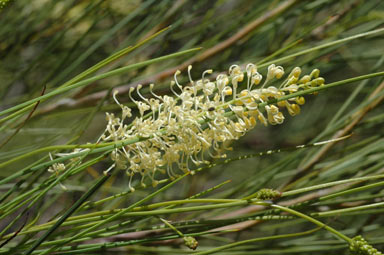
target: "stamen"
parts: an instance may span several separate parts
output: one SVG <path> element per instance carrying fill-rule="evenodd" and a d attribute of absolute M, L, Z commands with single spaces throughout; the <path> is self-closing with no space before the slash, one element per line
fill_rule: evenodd
<path fill-rule="evenodd" d="M 141 99 L 149 104 L 148 98 L 147 100 L 143 95 L 142 97 L 142 94 L 140 93 L 140 89 L 142 88 L 142 85 L 140 84 L 138 84 L 137 89 L 136 91 L 139 96 Z"/>
<path fill-rule="evenodd" d="M 132 172 L 127 172 L 130 177 L 129 180 L 129 188 L 132 193 L 135 191 L 135 188 L 133 188 L 131 182 L 132 184 L 132 181 L 134 173 Z"/>
<path fill-rule="evenodd" d="M 131 100 L 131 101 L 135 103 L 138 108 L 138 102 L 135 100 L 134 99 L 132 95 L 132 92 L 136 89 L 133 87 L 132 86 L 129 90 L 129 94 L 128 92 L 129 97 Z"/>
<path fill-rule="evenodd" d="M 179 75 L 181 73 L 180 70 L 177 70 L 174 75 L 174 79 L 176 84 L 179 88 L 181 91 L 182 93 L 183 91 L 182 86 L 180 85 L 177 79 L 177 75 Z"/>
<path fill-rule="evenodd" d="M 154 83 L 150 84 L 149 89 L 151 94 L 155 97 L 162 101 L 162 97 L 161 97 L 157 95 L 153 92 L 154 84 L 152 84 Z"/>
<path fill-rule="evenodd" d="M 117 105 L 121 105 L 119 101 L 117 99 L 117 94 L 120 92 L 118 90 L 114 90 L 113 94 L 113 98 Z"/>
<path fill-rule="evenodd" d="M 108 169 L 103 172 L 104 175 L 108 175 L 111 170 L 115 167 L 115 164 L 112 164 Z"/>
<path fill-rule="evenodd" d="M 192 65 L 189 65 L 188 68 L 188 75 L 190 82 L 192 86 L 194 85 L 194 81 L 192 80 L 191 73 Z"/>
<path fill-rule="evenodd" d="M 173 88 L 173 87 L 175 84 L 174 80 L 173 82 L 172 80 L 170 84 L 170 89 L 174 95 L 178 97 L 179 99 L 180 97 L 180 95 L 176 93 L 176 92 Z"/>
<path fill-rule="evenodd" d="M 210 74 L 214 71 L 211 69 L 204 71 L 202 75 L 202 81 L 204 85 L 205 80 L 205 76 L 206 74 Z"/>

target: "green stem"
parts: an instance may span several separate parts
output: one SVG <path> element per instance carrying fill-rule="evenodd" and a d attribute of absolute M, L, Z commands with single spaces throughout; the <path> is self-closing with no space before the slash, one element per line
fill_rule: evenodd
<path fill-rule="evenodd" d="M 166 240 L 177 239 L 181 236 L 174 234 L 176 235 L 168 235 L 159 237 L 151 238 L 144 238 L 137 240 L 122 241 L 114 242 L 110 242 L 99 244 L 81 244 L 74 247 L 72 246 L 64 246 L 60 248 L 60 254 L 84 254 L 87 252 L 95 251 L 99 251 L 105 249 L 120 247 L 128 246 L 130 245 L 151 242 L 162 241 Z M 185 234 L 185 236 L 198 236 L 212 234 L 221 233 L 225 231 L 211 231 L 209 232 L 204 232 L 189 234 Z M 38 255 L 45 254 L 50 250 L 39 250 L 32 253 L 35 254 L 40 254 Z"/>
<path fill-rule="evenodd" d="M 134 208 L 151 199 L 157 195 L 158 194 L 166 190 L 171 187 L 190 173 L 186 173 L 175 180 L 142 199 L 123 210 L 111 216 L 100 222 L 89 228 L 84 230 L 68 239 L 63 245 L 81 237 L 87 233 L 98 228 L 99 227 L 115 220 L 126 213 L 131 211 Z M 40 255 L 42 255 L 47 254 L 60 248 L 59 246 L 54 246 L 49 249 Z"/>
<path fill-rule="evenodd" d="M 11 213 L 15 210 L 31 200 L 34 199 L 32 204 L 36 202 L 42 195 L 49 191 L 52 187 L 56 186 L 59 182 L 81 170 L 98 162 L 104 159 L 104 154 L 100 156 L 88 161 L 73 169 L 68 169 L 65 173 L 61 175 L 57 178 L 57 177 L 53 175 L 48 179 L 37 187 L 30 191 L 24 194 L 19 196 L 11 201 L 7 204 L 1 207 L 1 210 L 4 210 L 4 213 L 0 217 L 0 219 Z M 39 193 L 38 193 L 36 197 L 33 197 L 32 194 L 41 189 L 45 189 Z M 7 211 L 4 209 L 8 207 Z"/>
<path fill-rule="evenodd" d="M 56 150 L 70 149 L 81 148 L 96 148 L 91 151 L 87 150 L 66 156 L 61 157 L 53 160 L 30 167 L 25 168 L 18 172 L 1 180 L 0 181 L 0 185 L 6 183 L 15 179 L 23 175 L 37 170 L 43 167 L 49 166 L 55 163 L 63 162 L 72 158 L 78 157 L 87 154 L 93 154 L 115 149 L 116 147 L 120 147 L 141 141 L 147 138 L 139 138 L 137 137 L 132 139 L 116 142 L 118 143 L 98 144 L 74 145 L 65 145 L 51 146 L 39 149 L 29 153 L 24 154 L 11 160 L 4 162 L 0 164 L 0 168 L 4 167 L 14 162 L 25 158 L 33 155 L 39 153 Z"/>
<path fill-rule="evenodd" d="M 270 55 L 255 64 L 259 67 L 261 67 L 263 63 L 264 63 L 283 53 L 288 50 L 302 42 L 303 42 L 303 39 L 299 39 L 289 44 L 285 47 L 278 50 L 274 52 Z"/>
<path fill-rule="evenodd" d="M 350 189 L 325 196 L 320 198 L 319 201 L 322 201 L 334 198 L 335 197 L 341 196 L 353 193 L 362 191 L 373 188 L 382 186 L 384 185 L 384 181 L 380 182 L 379 182 L 367 185 L 364 186 L 351 189 Z"/>
<path fill-rule="evenodd" d="M 285 207 L 278 205 L 274 204 L 270 207 L 276 208 L 289 213 L 295 215 L 299 217 L 307 220 L 327 230 L 332 233 L 336 236 L 344 240 L 348 243 L 352 243 L 352 239 L 346 236 L 335 229 L 313 218 L 309 216 L 294 210 L 290 208 Z"/>
<path fill-rule="evenodd" d="M 202 48 L 194 48 L 187 50 L 183 51 L 153 59 L 145 61 L 124 67 L 119 68 L 106 73 L 101 74 L 67 86 L 53 91 L 46 94 L 27 101 L 25 102 L 9 108 L 0 112 L 0 116 L 4 115 L 11 112 L 21 109 L 37 102 L 41 100 L 44 100 L 67 91 L 88 85 L 96 81 L 103 79 L 126 72 L 132 70 L 169 59 L 200 50 Z"/>
<path fill-rule="evenodd" d="M 162 222 L 174 231 L 181 237 L 184 237 L 184 234 L 178 230 L 171 224 L 166 220 L 161 218 L 159 218 Z"/>
<path fill-rule="evenodd" d="M 77 82 L 83 79 L 87 76 L 95 72 L 101 68 L 120 58 L 138 48 L 156 37 L 170 28 L 170 26 L 164 28 L 138 43 L 134 46 L 129 46 L 117 52 L 96 64 L 90 68 L 76 76 L 69 81 L 60 86 L 59 88 L 68 86 L 69 85 Z"/>
<path fill-rule="evenodd" d="M 355 35 L 345 38 L 327 43 L 318 46 L 312 47 L 306 50 L 301 51 L 278 59 L 273 60 L 258 66 L 259 67 L 263 67 L 276 63 L 283 63 L 295 57 L 309 53 L 318 50 L 325 48 L 352 40 L 371 35 L 380 33 L 384 31 L 384 28 L 380 28 L 375 30 Z"/>
<path fill-rule="evenodd" d="M 384 178 L 384 175 L 374 175 L 376 176 L 371 176 L 356 178 L 331 182 L 312 186 L 294 190 L 285 192 L 283 192 L 282 197 L 295 195 L 298 194 L 319 189 L 321 189 L 337 185 L 339 185 L 352 182 L 361 182 L 371 180 L 381 179 Z M 324 197 L 320 199 L 324 200 Z M 330 195 L 331 196 L 334 194 Z"/>
<path fill-rule="evenodd" d="M 284 238 L 299 237 L 297 236 L 307 235 L 313 233 L 317 231 L 322 228 L 319 227 L 311 230 L 297 233 L 289 234 L 285 234 L 272 236 L 264 237 L 257 238 L 240 241 L 225 245 L 201 252 L 193 253 L 195 255 L 202 255 L 211 254 L 224 250 L 238 246 L 250 243 L 262 241 L 272 240 Z"/>
<path fill-rule="evenodd" d="M 360 211 L 384 206 L 384 202 L 380 202 L 376 203 L 367 205 L 357 206 L 350 208 L 341 209 L 335 210 L 326 211 L 326 212 L 313 213 L 310 215 L 321 217 L 327 217 L 335 215 L 341 215 L 344 213 Z"/>
<path fill-rule="evenodd" d="M 117 52 L 105 59 L 83 72 L 76 76 L 72 79 L 57 88 L 65 87 L 81 80 L 105 66 L 116 60 L 129 53 L 146 43 L 159 35 L 170 28 L 171 27 L 167 27 L 163 29 L 145 39 L 134 46 L 129 46 Z M 0 120 L 0 123 L 2 123 L 26 112 L 32 108 L 34 107 L 34 105 L 30 105 L 23 108 L 11 114 Z"/>
<path fill-rule="evenodd" d="M 384 71 L 380 72 L 378 72 L 360 76 L 355 77 L 327 84 L 321 86 L 303 90 L 284 96 L 281 97 L 277 99 L 269 100 L 265 102 L 258 104 L 259 107 L 263 107 L 267 105 L 287 100 L 291 98 L 302 96 L 308 94 L 326 89 L 327 89 L 338 86 L 347 84 L 348 83 L 352 83 L 358 81 L 372 78 L 382 76 L 384 76 Z"/>
<path fill-rule="evenodd" d="M 84 202 L 95 192 L 104 184 L 104 182 L 108 180 L 110 176 L 110 174 L 106 175 L 105 175 L 101 178 L 91 187 L 89 191 L 84 194 L 80 199 L 75 202 L 71 208 L 67 210 L 63 216 L 47 231 L 46 231 L 44 235 L 37 240 L 34 244 L 25 254 L 25 255 L 29 255 L 45 240 L 72 214 L 73 214 L 80 205 Z"/>
<path fill-rule="evenodd" d="M 224 208 L 238 206 L 244 206 L 250 202 L 246 200 L 236 199 L 192 199 L 190 200 L 180 200 L 163 202 L 145 206 L 140 207 L 138 206 L 133 208 L 129 211 L 127 211 L 128 208 L 124 209 L 106 210 L 77 216 L 69 217 L 65 223 L 68 225 L 78 224 L 92 220 L 93 221 L 99 220 L 109 216 L 118 214 L 123 217 L 142 216 L 155 216 L 163 214 L 168 214 L 212 209 Z M 20 235 L 41 231 L 48 228 L 58 221 L 51 221 L 53 222 L 48 222 L 21 232 L 20 231 Z M 217 203 L 212 205 L 194 206 L 181 208 L 171 209 L 165 209 L 153 210 L 160 207 L 180 205 L 194 203 Z M 253 199 L 255 200 L 249 200 L 260 205 L 270 205 L 267 203 L 263 202 Z M 3 239 L 5 239 L 9 236 L 4 236 Z"/>

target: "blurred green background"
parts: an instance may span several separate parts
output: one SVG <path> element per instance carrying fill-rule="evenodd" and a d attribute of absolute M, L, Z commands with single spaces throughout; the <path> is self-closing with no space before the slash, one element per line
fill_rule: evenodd
<path fill-rule="evenodd" d="M 41 103 L 20 131 L 0 152 L 0 161 L 5 161 L 19 155 L 47 146 L 66 143 L 83 128 L 86 119 L 110 88 L 126 89 L 118 96 L 123 103 L 130 103 L 126 88 L 139 84 L 155 83 L 157 93 L 167 93 L 174 71 L 181 68 L 184 85 L 187 81 L 186 65 L 193 64 L 192 75 L 198 80 L 204 70 L 213 69 L 215 73 L 226 72 L 229 65 L 266 62 L 323 44 L 383 27 L 384 21 L 384 2 L 380 0 L 335 1 L 331 0 L 307 1 L 303 0 L 271 1 L 224 0 L 210 1 L 145 1 L 135 0 L 85 1 L 13 0 L 0 10 L 0 110 L 40 95 L 45 87 L 50 91 L 117 51 L 130 45 L 134 45 L 163 28 L 172 26 L 159 36 L 113 63 L 101 69 L 98 73 L 194 47 L 203 47 L 199 51 L 96 82 L 84 88 L 73 90 Z M 349 84 L 307 96 L 300 116 L 290 117 L 287 113 L 284 125 L 263 127 L 259 125 L 242 139 L 233 143 L 234 151 L 227 153 L 229 157 L 289 147 L 327 139 L 353 122 L 355 114 L 362 110 L 368 97 L 382 80 L 375 79 L 359 84 Z M 280 188 L 297 175 L 297 171 L 320 149 L 314 148 L 301 151 L 285 152 L 238 161 L 210 169 L 190 178 L 164 194 L 161 199 L 181 199 L 230 179 L 230 189 L 223 188 L 215 193 L 218 197 L 243 197 L 262 188 Z M 383 173 L 382 157 L 384 153 L 383 132 L 384 115 L 382 102 L 366 114 L 348 133 L 354 132 L 352 137 L 336 145 L 309 170 L 325 172 L 291 186 L 295 188 L 364 175 L 363 170 L 372 169 L 366 173 Z M 354 40 L 318 50 L 277 63 L 288 71 L 299 65 L 305 74 L 318 67 L 327 83 L 383 70 L 384 36 L 380 34 Z M 72 203 L 102 171 L 111 164 L 106 160 L 66 184 L 71 191 L 56 196 L 62 201 L 54 211 L 59 211 Z M 105 128 L 105 111 L 119 113 L 110 95 L 105 101 L 76 143 L 94 143 Z M 371 236 L 382 235 L 383 215 L 375 214 L 358 217 L 353 216 L 343 219 L 326 219 L 342 229 L 352 226 L 357 234 L 366 225 L 371 227 Z M 127 190 L 128 178 L 114 178 L 97 198 Z M 256 235 L 275 232 L 279 226 L 269 225 L 263 229 L 252 228 L 230 237 L 237 240 Z M 0 170 L 0 176 L 5 177 L 27 164 L 42 157 L 47 153 L 37 155 Z M 5 124 L 1 129 L 0 138 L 4 142 L 23 122 L 23 117 Z M 113 202 L 108 208 L 129 204 L 131 199 Z M 206 240 L 213 247 L 224 240 Z M 318 254 L 329 254 L 319 243 Z M 138 190 L 136 194 L 146 194 L 154 189 Z M 289 231 L 289 225 L 281 226 L 282 232 Z M 288 242 L 275 247 L 295 245 Z M 259 69 L 265 75 L 266 67 Z M 271 244 L 265 242 L 260 249 Z M 184 217 L 175 215 L 174 220 Z M 322 238 L 328 239 L 330 235 L 326 234 Z M 369 194 L 378 194 L 378 189 Z M 208 218 L 212 215 L 206 212 Z"/>

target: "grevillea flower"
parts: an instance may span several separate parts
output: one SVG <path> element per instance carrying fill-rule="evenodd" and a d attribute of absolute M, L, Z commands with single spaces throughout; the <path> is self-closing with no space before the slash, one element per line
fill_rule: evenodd
<path fill-rule="evenodd" d="M 156 95 L 153 91 L 154 84 L 150 85 L 151 98 L 146 98 L 140 92 L 142 85 L 130 89 L 129 96 L 136 105 L 139 113 L 137 117 L 133 118 L 131 109 L 118 102 L 116 90 L 112 96 L 121 109 L 121 116 L 117 117 L 112 113 L 106 113 L 107 127 L 97 142 L 116 142 L 141 137 L 141 141 L 113 150 L 111 155 L 115 168 L 125 169 L 130 178 L 129 186 L 132 191 L 131 182 L 133 176 L 137 174 L 142 176 L 141 182 L 143 186 L 145 178 L 150 178 L 154 187 L 158 183 L 155 178 L 157 172 L 166 173 L 172 178 L 176 176 L 175 167 L 189 173 L 192 165 L 196 166 L 207 162 L 204 157 L 225 157 L 223 152 L 225 142 L 238 139 L 252 129 L 259 122 L 265 125 L 269 124 L 274 125 L 283 123 L 284 117 L 281 109 L 286 108 L 289 114 L 293 116 L 300 113 L 300 105 L 305 103 L 304 97 L 295 97 L 273 104 L 269 104 L 261 109 L 258 104 L 280 98 L 306 88 L 323 85 L 325 80 L 319 76 L 319 69 L 313 70 L 309 75 L 305 75 L 300 78 L 301 72 L 299 67 L 295 67 L 279 87 L 267 86 L 272 80 L 281 79 L 284 74 L 284 69 L 280 66 L 270 65 L 265 79 L 260 88 L 252 88 L 261 83 L 263 78 L 254 64 L 248 64 L 244 71 L 237 65 L 230 66 L 228 75 L 219 73 L 214 82 L 207 78 L 207 74 L 211 74 L 212 70 L 204 71 L 200 80 L 194 81 L 191 76 L 191 66 L 188 67 L 189 84 L 185 87 L 179 83 L 178 78 L 180 71 L 175 72 L 170 88 L 175 97 Z M 142 100 L 135 100 L 133 96 L 134 90 L 138 97 Z"/>

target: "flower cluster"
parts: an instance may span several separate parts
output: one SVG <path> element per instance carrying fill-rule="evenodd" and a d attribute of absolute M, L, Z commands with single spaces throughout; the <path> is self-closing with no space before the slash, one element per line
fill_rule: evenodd
<path fill-rule="evenodd" d="M 305 75 L 300 78 L 301 71 L 299 67 L 294 68 L 279 87 L 266 85 L 284 76 L 284 69 L 280 66 L 270 65 L 265 79 L 260 88 L 253 88 L 264 80 L 254 64 L 248 64 L 244 71 L 237 65 L 231 65 L 228 74 L 219 74 L 214 82 L 205 77 L 213 71 L 206 70 L 199 81 L 194 81 L 191 76 L 191 66 L 188 67 L 189 84 L 185 87 L 180 84 L 178 78 L 180 71 L 176 72 L 170 86 L 174 97 L 166 95 L 162 96 L 156 95 L 153 91 L 153 83 L 149 87 L 152 97 L 146 98 L 141 93 L 142 85 L 138 86 L 134 97 L 134 88 L 130 88 L 129 95 L 138 108 L 138 114 L 128 126 L 127 122 L 132 116 L 132 110 L 118 101 L 115 90 L 113 97 L 122 110 L 121 117 L 117 117 L 112 113 L 106 113 L 107 126 L 99 141 L 106 142 L 116 142 L 140 137 L 140 141 L 114 150 L 110 155 L 116 167 L 127 170 L 127 174 L 132 178 L 135 174 L 141 174 L 143 186 L 144 180 L 147 176 L 152 180 L 152 184 L 156 186 L 155 174 L 159 171 L 167 174 L 172 178 L 176 175 L 173 169 L 175 166 L 185 172 L 189 172 L 191 165 L 197 165 L 208 162 L 203 157 L 209 155 L 213 157 L 225 157 L 222 151 L 226 141 L 238 139 L 255 126 L 258 121 L 265 125 L 269 123 L 273 125 L 283 123 L 284 116 L 280 109 L 285 108 L 292 117 L 300 112 L 300 105 L 305 103 L 304 97 L 293 97 L 288 100 L 279 101 L 280 98 L 303 89 L 324 84 L 324 79 L 319 76 L 319 69 L 313 70 L 309 75 Z M 271 100 L 278 102 L 273 105 Z M 260 108 L 261 103 L 266 105 Z"/>
<path fill-rule="evenodd" d="M 351 254 L 360 255 L 382 255 L 383 253 L 372 247 L 363 237 L 359 235 L 353 238 L 349 248 L 350 248 Z"/>
<path fill-rule="evenodd" d="M 48 168 L 48 172 L 52 173 L 56 173 L 55 174 L 57 177 L 60 173 L 65 171 L 66 167 L 64 163 L 54 163 Z M 67 189 L 60 181 L 59 184 L 63 190 L 67 190 Z M 52 162 L 53 159 L 51 153 L 49 153 L 49 156 Z"/>

